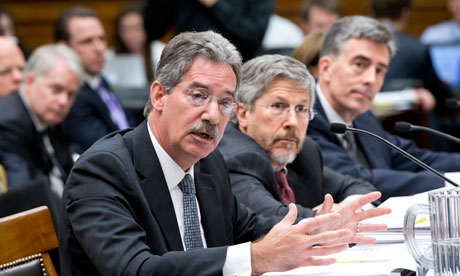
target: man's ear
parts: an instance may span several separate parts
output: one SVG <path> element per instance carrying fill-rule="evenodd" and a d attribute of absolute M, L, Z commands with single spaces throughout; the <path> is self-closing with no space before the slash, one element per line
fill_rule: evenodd
<path fill-rule="evenodd" d="M 332 66 L 333 61 L 332 61 L 331 57 L 327 56 L 324 56 L 320 58 L 318 62 L 318 78 L 324 81 L 330 81 L 330 77 L 331 73 L 330 71 Z"/>
<path fill-rule="evenodd" d="M 235 111 L 238 122 L 239 129 L 243 132 L 244 132 L 245 134 L 248 123 L 247 122 L 249 110 L 246 104 L 240 103 L 239 103 Z"/>
<path fill-rule="evenodd" d="M 166 98 L 168 94 L 164 87 L 160 82 L 156 81 L 154 82 L 153 82 L 150 88 L 150 100 L 152 105 L 154 109 L 160 112 L 163 110 Z"/>

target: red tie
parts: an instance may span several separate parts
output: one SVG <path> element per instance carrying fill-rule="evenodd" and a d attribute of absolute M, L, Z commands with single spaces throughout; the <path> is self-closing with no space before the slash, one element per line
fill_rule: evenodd
<path fill-rule="evenodd" d="M 278 183 L 279 189 L 281 196 L 281 201 L 283 204 L 292 203 L 296 203 L 293 191 L 289 185 L 288 184 L 285 171 L 284 170 L 280 170 L 280 171 L 275 172 L 276 179 Z"/>

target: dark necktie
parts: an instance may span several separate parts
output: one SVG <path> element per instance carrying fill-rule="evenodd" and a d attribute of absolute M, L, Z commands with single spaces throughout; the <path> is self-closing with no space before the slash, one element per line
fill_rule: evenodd
<path fill-rule="evenodd" d="M 363 155 L 362 151 L 358 148 L 356 140 L 354 135 L 352 132 L 348 132 L 343 135 L 344 145 L 344 146 L 348 153 L 352 158 L 354 160 L 365 168 L 369 169 L 370 167 L 365 156 Z"/>
<path fill-rule="evenodd" d="M 184 241 L 187 251 L 195 249 L 203 248 L 203 243 L 201 235 L 197 204 L 196 197 L 195 187 L 193 179 L 190 174 L 186 174 L 182 181 L 178 184 L 183 193 L 184 217 Z"/>
<path fill-rule="evenodd" d="M 101 81 L 97 91 L 99 95 L 108 109 L 109 110 L 112 121 L 120 128 L 118 129 L 124 129 L 129 127 L 129 123 L 128 122 L 125 114 L 119 102 L 115 96 L 114 97 L 113 93 L 109 92 L 103 81 Z"/>
<path fill-rule="evenodd" d="M 281 201 L 283 204 L 292 203 L 296 203 L 293 191 L 289 185 L 287 179 L 286 174 L 284 170 L 280 170 L 280 171 L 275 172 L 276 179 L 278 183 L 280 193 L 281 197 Z"/>

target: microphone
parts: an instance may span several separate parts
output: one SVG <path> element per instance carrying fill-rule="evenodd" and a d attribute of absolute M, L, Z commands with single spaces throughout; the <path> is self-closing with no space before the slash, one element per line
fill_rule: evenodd
<path fill-rule="evenodd" d="M 456 187 L 458 187 L 458 184 L 454 182 L 436 170 L 426 164 L 405 151 L 387 140 L 375 134 L 365 130 L 349 127 L 344 124 L 340 123 L 330 123 L 330 131 L 334 133 L 343 134 L 349 131 L 365 134 L 373 137 L 381 141 L 401 154 L 413 162 L 425 169 L 429 171 L 451 184 Z"/>
<path fill-rule="evenodd" d="M 404 132 L 408 132 L 416 130 L 420 130 L 429 132 L 434 134 L 445 138 L 457 143 L 460 143 L 460 139 L 451 135 L 441 132 L 431 128 L 420 126 L 411 125 L 410 123 L 401 121 L 395 123 L 395 128 L 397 131 Z"/>
<path fill-rule="evenodd" d="M 450 108 L 451 109 L 456 109 L 460 107 L 460 101 L 454 98 L 449 98 L 445 100 L 445 103 L 446 107 Z"/>

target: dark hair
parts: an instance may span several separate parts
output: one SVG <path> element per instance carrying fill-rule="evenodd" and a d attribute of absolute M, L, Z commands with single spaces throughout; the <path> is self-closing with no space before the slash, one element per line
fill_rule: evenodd
<path fill-rule="evenodd" d="M 317 7 L 330 13 L 336 14 L 340 17 L 344 16 L 343 15 L 343 10 L 342 6 L 338 0 L 304 0 L 302 3 L 300 10 L 300 15 L 305 21 L 309 21 L 310 11 L 312 7 Z"/>
<path fill-rule="evenodd" d="M 114 23 L 114 36 L 113 45 L 115 53 L 120 54 L 126 53 L 130 53 L 126 45 L 122 39 L 120 33 L 120 23 L 123 18 L 128 14 L 133 13 L 139 14 L 143 19 L 143 5 L 136 3 L 134 4 L 129 4 L 122 8 L 116 17 Z M 152 59 L 151 48 L 149 43 L 147 39 L 147 33 L 146 36 L 146 41 L 143 47 L 143 54 L 146 73 L 148 81 L 154 80 L 154 72 L 152 63 Z"/>
<path fill-rule="evenodd" d="M 386 18 L 392 20 L 396 20 L 400 18 L 402 13 L 405 9 L 409 9 L 413 6 L 411 0 L 371 0 L 369 7 L 370 11 L 376 19 L 381 19 Z"/>
<path fill-rule="evenodd" d="M 56 42 L 62 41 L 69 42 L 70 40 L 70 35 L 69 28 L 68 24 L 70 20 L 75 17 L 93 17 L 99 19 L 98 13 L 94 10 L 86 7 L 79 6 L 75 6 L 70 8 L 63 11 L 59 16 L 55 23 L 55 30 L 54 37 Z"/>

